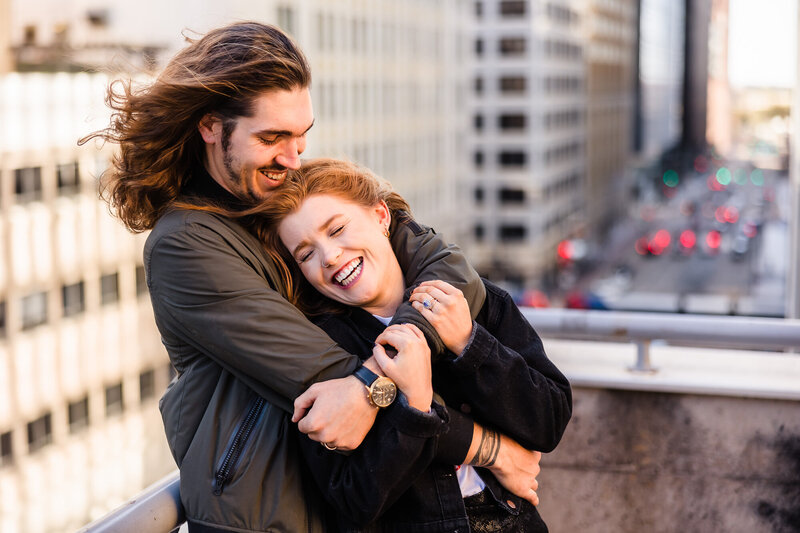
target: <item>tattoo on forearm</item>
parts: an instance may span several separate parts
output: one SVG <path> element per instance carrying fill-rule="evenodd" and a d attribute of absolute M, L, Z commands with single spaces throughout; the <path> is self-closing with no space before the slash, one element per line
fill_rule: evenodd
<path fill-rule="evenodd" d="M 483 428 L 482 433 L 481 440 L 477 451 L 470 462 L 471 465 L 481 467 L 491 467 L 495 462 L 499 453 L 501 439 L 499 433 L 491 429 Z"/>

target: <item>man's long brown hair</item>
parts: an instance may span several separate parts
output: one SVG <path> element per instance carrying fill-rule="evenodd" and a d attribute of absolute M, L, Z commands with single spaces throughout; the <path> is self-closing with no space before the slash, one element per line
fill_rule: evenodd
<path fill-rule="evenodd" d="M 119 144 L 119 150 L 101 180 L 101 194 L 128 228 L 135 232 L 151 229 L 160 216 L 174 204 L 194 168 L 203 163 L 204 142 L 198 130 L 199 121 L 210 112 L 221 119 L 225 130 L 230 131 L 238 117 L 252 116 L 254 99 L 266 91 L 309 87 L 311 80 L 310 68 L 302 52 L 287 35 L 275 27 L 254 22 L 240 22 L 210 31 L 199 40 L 193 41 L 173 58 L 154 82 L 142 88 L 135 88 L 130 80 L 117 80 L 110 85 L 105 101 L 112 111 L 110 126 L 78 141 L 82 144 L 93 138 Z"/>
<path fill-rule="evenodd" d="M 342 305 L 329 299 L 316 291 L 304 278 L 295 261 L 278 236 L 279 225 L 287 217 L 298 210 L 305 199 L 312 195 L 323 194 L 332 195 L 368 208 L 375 206 L 382 201 L 386 203 L 392 215 L 393 221 L 400 216 L 409 216 L 410 210 L 406 201 L 394 190 L 388 182 L 376 176 L 367 169 L 346 161 L 326 158 L 303 161 L 300 170 L 291 171 L 284 184 L 279 188 L 260 206 L 252 210 L 244 217 L 248 220 L 245 224 L 260 240 L 280 271 L 286 298 L 308 315 L 314 315 L 341 310 Z"/>

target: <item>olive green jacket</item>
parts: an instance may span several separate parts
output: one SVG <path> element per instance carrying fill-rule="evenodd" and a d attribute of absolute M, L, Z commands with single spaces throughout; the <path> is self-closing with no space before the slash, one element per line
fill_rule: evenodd
<path fill-rule="evenodd" d="M 174 210 L 161 217 L 149 236 L 144 249 L 145 271 L 157 325 L 177 374 L 160 401 L 168 443 L 181 472 L 181 497 L 188 521 L 200 529 L 240 531 L 324 531 L 312 482 L 304 484 L 303 468 L 290 419 L 293 400 L 314 382 L 347 376 L 357 367 L 360 358 L 344 351 L 274 290 L 278 279 L 273 266 L 257 240 L 236 222 L 211 213 L 193 210 Z M 408 287 L 425 280 L 444 279 L 462 289 L 475 315 L 485 299 L 483 284 L 455 246 L 447 245 L 432 229 L 421 226 L 408 217 L 400 217 L 391 228 L 392 244 L 403 269 Z M 411 322 L 422 328 L 435 347 L 443 348 L 431 326 L 406 302 L 394 317 L 396 322 Z"/>

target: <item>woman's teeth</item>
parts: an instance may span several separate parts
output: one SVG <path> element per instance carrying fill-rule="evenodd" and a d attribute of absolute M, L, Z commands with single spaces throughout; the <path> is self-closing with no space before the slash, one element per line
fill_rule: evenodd
<path fill-rule="evenodd" d="M 335 282 L 343 286 L 349 285 L 361 273 L 363 266 L 363 258 L 359 258 L 352 261 L 338 272 L 334 277 Z"/>

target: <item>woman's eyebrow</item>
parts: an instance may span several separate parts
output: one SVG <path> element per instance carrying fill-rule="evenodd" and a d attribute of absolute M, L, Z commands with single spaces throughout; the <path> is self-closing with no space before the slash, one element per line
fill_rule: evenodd
<path fill-rule="evenodd" d="M 323 231 L 328 228 L 339 215 L 340 214 L 334 214 L 322 224 L 319 226 L 318 231 Z M 292 253 L 293 256 L 296 256 L 300 249 L 309 244 L 308 239 L 303 239 L 294 249 Z"/>

